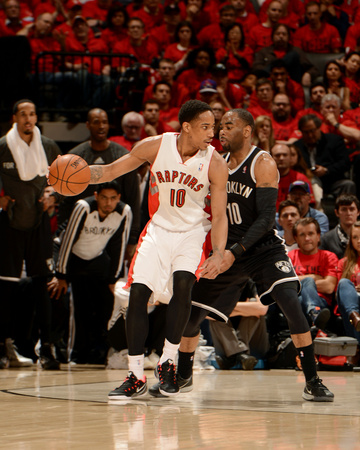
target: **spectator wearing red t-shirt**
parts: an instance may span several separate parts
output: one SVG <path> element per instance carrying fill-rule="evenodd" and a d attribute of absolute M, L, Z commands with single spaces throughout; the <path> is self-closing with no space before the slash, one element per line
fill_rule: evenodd
<path fill-rule="evenodd" d="M 170 103 L 171 107 L 181 107 L 183 103 L 190 99 L 189 91 L 185 85 L 181 83 L 174 79 L 175 75 L 175 69 L 174 62 L 166 58 L 162 58 L 159 62 L 158 72 L 154 78 L 154 81 L 145 88 L 143 99 L 143 103 L 153 97 L 153 86 L 156 81 L 165 81 L 171 85 L 171 98 Z"/>
<path fill-rule="evenodd" d="M 302 117 L 309 114 L 314 114 L 322 120 L 324 119 L 320 111 L 321 107 L 321 102 L 322 98 L 326 95 L 326 90 L 323 82 L 320 81 L 313 84 L 310 89 L 310 107 L 305 109 L 299 110 L 296 116 L 297 121 Z"/>
<path fill-rule="evenodd" d="M 113 0 L 87 0 L 83 5 L 82 15 L 87 19 L 88 25 L 92 28 L 102 28 L 106 26 L 106 21 L 108 13 L 113 3 Z"/>
<path fill-rule="evenodd" d="M 145 124 L 141 132 L 141 139 L 151 136 L 159 135 L 165 132 L 174 132 L 174 129 L 168 125 L 160 119 L 160 105 L 158 101 L 154 99 L 149 99 L 143 103 L 142 113 L 145 121 Z"/>
<path fill-rule="evenodd" d="M 345 84 L 349 89 L 350 93 L 350 100 L 351 106 L 356 108 L 359 105 L 360 101 L 360 53 L 352 51 L 345 55 L 343 61 L 343 65 L 345 74 L 344 78 Z"/>
<path fill-rule="evenodd" d="M 278 195 L 277 199 L 276 208 L 278 211 L 279 205 L 282 201 L 287 200 L 290 185 L 295 181 L 300 180 L 305 182 L 309 185 L 310 189 L 310 195 L 314 201 L 314 197 L 310 181 L 305 175 L 295 170 L 291 169 L 290 165 L 291 161 L 290 148 L 286 144 L 282 144 L 278 143 L 272 147 L 270 152 L 273 158 L 276 163 L 280 176 L 278 187 Z"/>
<path fill-rule="evenodd" d="M 197 38 L 200 46 L 212 48 L 215 52 L 224 45 L 225 31 L 235 23 L 235 9 L 230 5 L 226 5 L 221 8 L 220 13 L 220 18 L 218 23 L 214 23 L 208 26 L 203 29 L 197 34 Z"/>
<path fill-rule="evenodd" d="M 344 45 L 346 53 L 350 52 L 351 51 L 360 51 L 360 23 L 359 21 L 354 23 L 354 25 L 350 26 L 347 31 L 344 42 Z"/>
<path fill-rule="evenodd" d="M 270 75 L 270 79 L 272 80 L 275 92 L 276 93 L 281 93 L 285 94 L 289 97 L 291 106 L 291 112 L 294 117 L 297 111 L 304 108 L 305 102 L 305 98 L 303 89 L 301 85 L 295 81 L 290 78 L 286 65 L 283 60 L 275 60 L 271 66 Z"/>
<path fill-rule="evenodd" d="M 176 107 L 171 107 L 171 86 L 168 82 L 160 81 L 154 84 L 153 89 L 153 98 L 157 100 L 160 106 L 160 119 L 176 131 L 180 130 L 180 125 L 178 121 L 178 115 L 180 108 Z"/>
<path fill-rule="evenodd" d="M 303 1 L 299 0 L 282 0 L 282 15 L 278 22 L 285 24 L 293 30 L 297 29 L 303 22 L 304 18 L 305 9 Z M 271 0 L 266 0 L 261 6 L 259 13 L 259 21 L 266 21 L 266 12 Z"/>
<path fill-rule="evenodd" d="M 260 78 L 256 83 L 256 87 L 254 92 L 250 96 L 250 102 L 248 110 L 253 116 L 255 120 L 259 115 L 266 115 L 271 116 L 272 112 L 272 103 L 274 95 L 274 89 L 272 81 L 266 78 Z"/>
<path fill-rule="evenodd" d="M 170 4 L 165 7 L 164 11 L 164 15 L 163 24 L 150 30 L 150 36 L 155 39 L 158 46 L 158 53 L 163 54 L 167 47 L 175 42 L 175 32 L 177 27 L 181 20 L 180 9 L 177 4 Z"/>
<path fill-rule="evenodd" d="M 227 69 L 229 81 L 232 83 L 239 83 L 249 71 L 253 61 L 253 52 L 251 48 L 245 45 L 245 38 L 242 26 L 238 23 L 236 23 L 228 28 L 225 33 L 224 44 L 216 53 L 217 62 L 223 64 Z"/>
<path fill-rule="evenodd" d="M 20 3 L 16 0 L 5 0 L 3 7 L 5 13 L 5 17 L 0 19 L 0 37 L 9 36 L 14 36 L 22 29 L 26 26 L 27 22 L 23 20 L 21 20 L 20 15 Z"/>
<path fill-rule="evenodd" d="M 141 139 L 141 132 L 145 124 L 143 116 L 135 111 L 132 111 L 125 114 L 122 119 L 121 124 L 123 135 L 109 137 L 109 140 L 113 141 L 121 145 L 130 151 L 135 143 Z"/>
<path fill-rule="evenodd" d="M 154 58 L 158 57 L 158 52 L 157 45 L 153 38 L 146 34 L 144 34 L 144 25 L 141 19 L 134 17 L 129 19 L 128 26 L 128 37 L 114 45 L 113 52 L 118 53 L 132 54 L 137 58 L 140 63 L 150 65 Z M 121 71 L 124 67 L 119 67 L 119 62 L 114 58 L 112 62 L 113 66 Z"/>
<path fill-rule="evenodd" d="M 190 97 L 193 99 L 195 99 L 201 83 L 203 81 L 206 79 L 211 78 L 210 69 L 215 63 L 215 58 L 214 54 L 211 49 L 202 48 L 198 48 L 193 50 L 188 54 L 187 61 L 187 67 L 190 68 L 185 70 L 177 77 L 177 81 L 185 85 L 189 89 Z"/>
<path fill-rule="evenodd" d="M 217 90 L 219 99 L 223 104 L 226 108 L 230 109 L 235 108 L 242 108 L 243 106 L 244 99 L 247 93 L 243 87 L 237 84 L 230 83 L 227 68 L 222 64 L 217 64 L 211 68 L 211 78 L 216 82 L 217 86 Z"/>
<path fill-rule="evenodd" d="M 186 57 L 190 51 L 197 47 L 197 40 L 192 26 L 190 22 L 186 21 L 181 21 L 176 28 L 175 34 L 174 43 L 169 45 L 166 49 L 164 53 L 164 58 L 170 59 L 174 62 L 176 71 L 182 69 L 186 62 Z"/>
<path fill-rule="evenodd" d="M 75 16 L 81 15 L 82 9 L 82 4 L 76 1 L 70 0 L 66 4 L 67 16 L 67 20 L 56 26 L 53 30 L 53 35 L 63 48 L 65 40 L 69 35 L 73 35 L 73 29 L 72 27 Z"/>
<path fill-rule="evenodd" d="M 332 306 L 333 295 L 337 284 L 337 270 L 338 258 L 334 253 L 324 250 L 319 250 L 320 240 L 320 228 L 318 222 L 312 217 L 299 219 L 294 226 L 293 233 L 299 248 L 289 252 L 289 256 L 301 283 L 301 291 L 299 298 L 303 311 L 312 323 L 320 329 L 324 329 L 330 317 Z"/>
<path fill-rule="evenodd" d="M 267 17 L 265 21 L 255 26 L 251 29 L 249 34 L 246 38 L 246 42 L 252 49 L 254 53 L 258 51 L 262 48 L 270 46 L 272 42 L 272 30 L 274 26 L 278 23 L 280 18 L 282 14 L 282 3 L 278 0 L 272 0 L 269 5 L 267 9 Z"/>
<path fill-rule="evenodd" d="M 289 97 L 285 94 L 280 93 L 275 95 L 273 100 L 272 107 L 272 121 L 274 132 L 274 136 L 276 141 L 280 141 L 284 143 L 291 143 L 295 141 L 301 137 L 301 133 L 297 130 L 298 126 L 296 119 L 291 116 L 291 105 Z"/>
<path fill-rule="evenodd" d="M 259 19 L 257 15 L 250 11 L 249 4 L 246 0 L 230 0 L 230 4 L 235 8 L 236 16 L 236 23 L 240 23 L 243 28 L 246 37 L 250 31 L 254 26 L 259 24 Z"/>
<path fill-rule="evenodd" d="M 139 18 L 143 21 L 145 33 L 150 33 L 151 30 L 162 25 L 164 17 L 164 8 L 160 1 L 161 0 L 143 0 L 141 8 L 131 13 L 129 17 L 135 17 Z"/>
<path fill-rule="evenodd" d="M 301 48 L 303 51 L 313 53 L 339 53 L 342 46 L 341 36 L 335 27 L 325 22 L 321 22 L 321 11 L 320 6 L 317 2 L 311 1 L 306 6 L 306 17 L 309 23 L 301 27 L 294 33 L 293 40 L 293 45 Z"/>
<path fill-rule="evenodd" d="M 120 42 L 128 36 L 128 31 L 127 26 L 129 18 L 126 9 L 122 5 L 118 4 L 114 4 L 109 10 L 107 16 L 105 26 L 101 33 L 101 39 L 105 42 L 107 46 L 108 52 L 113 52 L 113 49 L 116 43 Z"/>
<path fill-rule="evenodd" d="M 190 21 L 196 33 L 198 33 L 213 22 L 214 18 L 206 9 L 205 0 L 185 0 L 179 2 L 178 5 L 181 11 L 181 20 L 185 20 Z M 209 1 L 209 7 L 213 6 L 213 2 Z M 216 19 L 216 12 L 215 17 Z"/>

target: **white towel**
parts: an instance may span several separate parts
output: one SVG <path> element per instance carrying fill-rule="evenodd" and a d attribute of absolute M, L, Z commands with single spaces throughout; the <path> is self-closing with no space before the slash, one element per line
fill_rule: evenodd
<path fill-rule="evenodd" d="M 48 163 L 45 151 L 42 144 L 40 131 L 38 127 L 34 127 L 32 139 L 29 146 L 20 136 L 17 129 L 17 125 L 15 122 L 12 128 L 6 135 L 7 144 L 15 161 L 18 172 L 21 180 L 26 181 L 34 179 L 37 175 L 44 176 L 48 173 Z"/>

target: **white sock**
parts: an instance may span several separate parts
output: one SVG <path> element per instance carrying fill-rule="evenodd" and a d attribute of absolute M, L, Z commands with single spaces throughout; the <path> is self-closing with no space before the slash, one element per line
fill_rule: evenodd
<path fill-rule="evenodd" d="M 133 372 L 133 374 L 138 378 L 136 379 L 142 380 L 144 376 L 144 354 L 140 355 L 128 355 L 128 359 L 129 371 Z"/>
<path fill-rule="evenodd" d="M 174 344 L 170 343 L 166 338 L 163 349 L 163 352 L 161 356 L 158 364 L 162 364 L 168 360 L 169 359 L 170 359 L 175 363 L 176 358 L 178 350 L 180 343 L 178 344 Z"/>

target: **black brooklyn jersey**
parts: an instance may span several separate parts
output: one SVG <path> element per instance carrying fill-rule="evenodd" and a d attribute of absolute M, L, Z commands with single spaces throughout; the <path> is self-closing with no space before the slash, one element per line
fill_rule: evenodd
<path fill-rule="evenodd" d="M 236 168 L 229 171 L 229 176 L 227 184 L 227 190 L 228 198 L 227 205 L 228 227 L 228 236 L 227 249 L 235 243 L 240 241 L 257 218 L 256 197 L 256 182 L 254 174 L 254 169 L 257 158 L 262 154 L 266 152 L 257 147 L 253 146 L 245 160 Z M 270 231 L 258 241 L 263 242 L 274 236 L 274 231 Z M 224 156 L 228 162 L 230 154 L 228 154 Z"/>

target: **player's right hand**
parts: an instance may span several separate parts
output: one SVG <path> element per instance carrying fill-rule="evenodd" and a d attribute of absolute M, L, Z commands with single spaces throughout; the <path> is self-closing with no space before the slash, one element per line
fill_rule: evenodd
<path fill-rule="evenodd" d="M 226 271 L 231 267 L 235 260 L 235 258 L 233 254 L 230 250 L 225 250 L 223 258 L 221 264 L 220 269 L 220 273 L 222 273 Z"/>

